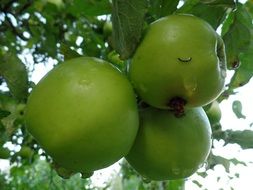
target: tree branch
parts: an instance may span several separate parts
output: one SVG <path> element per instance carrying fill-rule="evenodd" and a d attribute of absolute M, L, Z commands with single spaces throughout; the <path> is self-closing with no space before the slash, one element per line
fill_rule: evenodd
<path fill-rule="evenodd" d="M 21 7 L 17 13 L 18 15 L 23 13 L 26 9 L 30 7 L 34 1 L 35 0 L 28 0 L 28 2 Z"/>
<path fill-rule="evenodd" d="M 23 37 L 23 34 L 19 32 L 15 26 L 13 24 L 11 20 L 8 16 L 6 12 L 5 15 L 5 16 L 7 23 L 7 24 L 11 29 L 14 34 L 20 38 L 25 41 L 28 41 L 29 39 L 30 38 L 26 38 L 24 35 Z"/>
<path fill-rule="evenodd" d="M 13 0 L 9 1 L 9 2 L 4 5 L 6 6 L 1 7 L 1 11 L 5 12 L 4 13 L 8 12 L 9 8 L 11 7 L 14 2 L 17 2 L 17 0 Z"/>

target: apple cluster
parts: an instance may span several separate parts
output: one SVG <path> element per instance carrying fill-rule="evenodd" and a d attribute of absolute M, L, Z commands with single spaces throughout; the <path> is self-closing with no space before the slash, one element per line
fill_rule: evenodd
<path fill-rule="evenodd" d="M 211 149 L 211 127 L 207 116 L 202 107 L 214 101 L 221 93 L 224 87 L 226 72 L 226 61 L 224 44 L 221 38 L 207 22 L 195 16 L 186 14 L 178 14 L 165 17 L 158 20 L 151 24 L 133 57 L 129 70 L 129 77 L 137 93 L 143 102 L 149 105 L 148 108 L 144 108 L 140 110 L 140 128 L 134 144 L 130 152 L 126 157 L 131 166 L 137 170 L 143 177 L 153 180 L 164 180 L 184 178 L 188 177 L 198 170 L 198 169 L 205 161 Z"/>
<path fill-rule="evenodd" d="M 211 127 L 205 112 L 202 107 L 216 99 L 223 90 L 226 70 L 226 62 L 223 41 L 208 23 L 192 15 L 172 15 L 160 19 L 151 24 L 136 51 L 129 66 L 128 78 L 111 64 L 98 58 L 82 57 L 71 59 L 59 64 L 46 75 L 33 89 L 28 99 L 25 115 L 27 129 L 51 158 L 58 173 L 63 177 L 68 177 L 73 174 L 79 172 L 85 177 L 89 177 L 94 171 L 107 167 L 124 157 L 134 169 L 144 177 L 153 180 L 163 180 L 185 178 L 193 174 L 205 160 L 210 152 L 211 144 Z"/>

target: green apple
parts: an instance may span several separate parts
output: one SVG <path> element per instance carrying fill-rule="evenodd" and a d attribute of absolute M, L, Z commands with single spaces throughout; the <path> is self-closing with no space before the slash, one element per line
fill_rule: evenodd
<path fill-rule="evenodd" d="M 181 117 L 176 117 L 172 111 L 157 109 L 150 107 L 140 111 L 140 127 L 135 142 L 126 158 L 130 165 L 140 174 L 145 178 L 152 180 L 168 180 L 185 178 L 190 176 L 204 163 L 211 149 L 211 128 L 207 116 L 202 108 L 185 109 L 185 115 Z"/>
<path fill-rule="evenodd" d="M 133 57 L 129 69 L 129 76 L 134 87 L 141 98 L 147 103 L 155 107 L 165 109 L 173 107 L 173 101 L 180 100 L 187 108 L 202 106 L 211 102 L 219 96 L 223 90 L 225 81 L 226 71 L 226 60 L 223 40 L 207 22 L 201 19 L 191 15 L 181 14 L 164 17 L 151 24 Z"/>
<path fill-rule="evenodd" d="M 87 174 L 99 169 L 107 167 L 120 159 L 128 153 L 135 139 L 139 124 L 139 119 L 135 94 L 130 83 L 123 74 L 109 63 L 96 58 L 86 57 L 72 59 L 58 65 L 43 78 L 35 87 L 32 91 L 29 97 L 25 113 L 25 118 L 28 131 L 32 134 L 48 155 L 52 157 L 55 164 L 64 173 L 74 173 L 79 172 Z"/>
<path fill-rule="evenodd" d="M 204 107 L 206 113 L 208 117 L 210 122 L 212 125 L 215 124 L 219 123 L 220 119 L 221 119 L 222 113 L 218 102 L 216 100 L 214 101 L 208 105 Z"/>

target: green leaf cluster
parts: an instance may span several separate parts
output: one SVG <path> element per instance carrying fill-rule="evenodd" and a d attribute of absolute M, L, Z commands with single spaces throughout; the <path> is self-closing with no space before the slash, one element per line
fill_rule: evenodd
<path fill-rule="evenodd" d="M 28 165 L 22 164 L 24 165 L 16 166 L 12 167 L 9 174 L 0 173 L 0 184 L 1 190 L 10 190 L 14 189 L 23 190 L 44 190 L 42 189 L 60 190 L 65 189 L 70 190 L 74 190 L 79 189 L 86 190 L 91 189 L 91 183 L 89 179 L 81 179 L 79 175 L 72 176 L 69 180 L 65 180 L 59 177 L 57 174 L 46 161 L 40 160 L 38 157 L 32 164 Z"/>

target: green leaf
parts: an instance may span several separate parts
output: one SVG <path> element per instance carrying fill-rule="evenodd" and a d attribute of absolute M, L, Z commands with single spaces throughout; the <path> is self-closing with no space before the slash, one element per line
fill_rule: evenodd
<path fill-rule="evenodd" d="M 111 8 L 110 1 L 106 0 L 73 0 L 72 2 L 68 7 L 67 11 L 74 16 L 79 17 L 80 15 L 91 16 L 97 16 L 101 15 L 110 14 L 111 12 Z"/>
<path fill-rule="evenodd" d="M 4 118 L 11 114 L 11 112 L 8 112 L 10 111 L 0 109 L 0 119 Z"/>
<path fill-rule="evenodd" d="M 167 188 L 165 189 L 170 190 L 185 190 L 185 181 L 184 179 L 180 179 L 178 180 L 174 180 L 168 181 L 167 186 Z"/>
<path fill-rule="evenodd" d="M 225 1 L 225 2 L 221 0 L 209 1 L 205 0 L 204 2 L 203 0 L 195 4 L 193 4 L 187 8 L 186 10 L 184 6 L 181 8 L 179 12 L 182 12 L 192 14 L 205 20 L 215 29 L 217 29 L 219 25 L 223 22 L 227 14 L 228 7 L 229 8 L 236 6 L 233 0 L 229 0 Z"/>
<path fill-rule="evenodd" d="M 0 109 L 10 111 L 8 112 L 12 112 L 15 111 L 17 103 L 18 102 L 14 100 L 9 93 L 3 92 L 0 91 Z"/>
<path fill-rule="evenodd" d="M 157 1 L 150 0 L 149 3 L 149 11 L 153 16 L 155 19 L 172 14 L 173 12 L 177 10 L 177 6 L 179 2 L 179 0 L 155 0 Z"/>
<path fill-rule="evenodd" d="M 64 7 L 64 5 L 63 0 L 47 0 L 49 4 L 50 3 L 53 4 L 59 8 L 59 9 L 63 7 Z"/>
<path fill-rule="evenodd" d="M 116 51 L 120 54 L 121 59 L 126 59 L 130 57 L 134 52 L 138 44 L 142 34 L 142 30 L 144 22 L 144 16 L 146 12 L 147 5 L 145 0 L 141 0 L 137 1 L 133 0 L 113 0 L 113 11 L 112 15 L 113 33 L 113 38 Z"/>
<path fill-rule="evenodd" d="M 8 148 L 0 147 L 0 159 L 8 159 L 10 156 L 10 150 Z"/>
<path fill-rule="evenodd" d="M 200 181 L 195 180 L 191 181 L 199 187 L 200 188 L 204 186 L 199 182 Z"/>
<path fill-rule="evenodd" d="M 160 9 L 160 14 L 161 18 L 162 16 L 166 16 L 173 13 L 177 8 L 177 6 L 179 2 L 179 0 L 160 0 L 161 3 L 159 4 L 161 4 Z"/>
<path fill-rule="evenodd" d="M 242 149 L 248 149 L 253 148 L 253 132 L 252 130 L 236 131 L 228 130 L 227 132 L 226 130 L 227 136 L 227 138 L 225 140 L 226 143 L 236 143 L 240 145 Z"/>
<path fill-rule="evenodd" d="M 25 105 L 24 103 L 20 103 L 15 99 L 8 94 L 0 91 L 0 116 L 1 114 L 0 120 L 1 118 L 0 127 L 0 144 L 3 142 L 7 142 L 7 140 L 11 140 L 9 138 L 13 135 L 17 128 L 21 127 L 24 121 L 24 113 Z"/>
<path fill-rule="evenodd" d="M 226 20 L 230 23 L 228 24 L 225 22 L 224 26 L 226 26 L 225 30 L 227 31 L 226 33 L 222 32 L 224 34 L 223 38 L 225 43 L 226 48 L 227 62 L 228 68 L 233 69 L 238 67 L 240 62 L 239 57 L 241 53 L 246 52 L 247 52 L 250 46 L 252 39 L 252 32 L 253 28 L 252 19 L 250 15 L 246 9 L 243 5 L 238 3 L 237 5 L 237 9 L 233 12 L 232 12 L 230 16 L 231 17 Z M 226 28 L 229 26 L 229 29 Z"/>
<path fill-rule="evenodd" d="M 205 20 L 215 29 L 219 28 L 218 27 L 223 21 L 226 15 L 226 8 L 218 6 L 210 6 L 203 4 L 199 4 L 195 6 L 189 13 L 193 14 L 196 16 L 201 18 Z"/>
<path fill-rule="evenodd" d="M 190 9 L 191 11 L 193 7 L 198 4 L 201 0 L 189 0 L 185 1 L 183 5 L 177 12 L 178 13 L 186 13 L 190 11 Z"/>
<path fill-rule="evenodd" d="M 81 55 L 74 50 L 73 50 L 68 46 L 66 44 L 62 43 L 60 47 L 60 52 L 64 55 L 64 59 L 65 61 L 73 58 L 80 57 Z"/>
<path fill-rule="evenodd" d="M 252 17 L 253 15 L 253 1 L 247 1 L 245 4 L 245 6 L 250 14 L 251 14 Z"/>
<path fill-rule="evenodd" d="M 234 164 L 235 165 L 241 164 L 242 165 L 247 166 L 245 162 L 240 161 L 234 158 L 229 160 L 231 161 L 230 162 Z"/>
<path fill-rule="evenodd" d="M 26 164 L 18 165 L 17 164 L 13 165 L 5 178 L 9 178 L 6 190 L 12 189 L 14 188 L 20 190 L 47 190 L 45 189 L 54 190 L 86 190 L 91 189 L 91 184 L 90 180 L 81 179 L 79 174 L 74 175 L 70 179 L 66 180 L 59 177 L 56 173 L 50 166 L 48 162 L 44 160 L 40 160 L 40 158 L 35 158 L 34 162 Z M 95 186 L 94 189 L 98 189 Z"/>
<path fill-rule="evenodd" d="M 252 55 L 253 49 L 253 41 L 252 39 L 251 41 L 251 45 L 249 49 L 245 52 L 240 54 L 239 56 L 240 64 L 239 68 L 236 69 L 234 74 L 229 85 L 229 87 L 233 89 L 236 88 L 240 87 L 248 83 L 251 78 L 252 78 L 253 74 L 253 53 Z M 253 39 L 253 37 L 251 38 Z"/>
<path fill-rule="evenodd" d="M 223 157 L 219 156 L 217 156 L 213 155 L 213 160 L 217 166 L 218 164 L 222 165 L 224 167 L 226 172 L 229 173 L 230 169 L 230 161 L 227 159 Z"/>
<path fill-rule="evenodd" d="M 240 119 L 241 118 L 245 119 L 246 118 L 245 115 L 242 114 L 242 105 L 240 101 L 237 100 L 233 102 L 232 107 L 233 111 L 237 117 L 238 118 Z"/>
<path fill-rule="evenodd" d="M 201 0 L 202 3 L 210 5 L 215 5 L 229 7 L 233 8 L 235 4 L 234 0 Z"/>
<path fill-rule="evenodd" d="M 28 76 L 25 65 L 24 65 L 18 57 L 14 54 L 10 53 L 6 53 L 0 52 L 0 74 L 5 80 L 10 91 L 14 98 L 15 98 L 20 101 L 25 101 L 27 97 L 28 93 Z"/>
<path fill-rule="evenodd" d="M 45 36 L 45 40 L 42 41 L 40 50 L 42 50 L 42 51 L 47 53 L 48 55 L 52 57 L 56 57 L 57 51 L 56 46 L 57 42 L 56 44 L 56 38 L 52 33 L 51 34 L 52 30 L 50 30 L 51 28 L 48 31 L 49 31 L 51 32 L 50 33 L 45 35 L 44 38 Z"/>
<path fill-rule="evenodd" d="M 232 163 L 236 165 L 239 164 L 241 164 L 245 166 L 247 165 L 245 163 L 238 160 L 234 158 L 232 159 L 228 159 L 221 156 L 213 155 L 215 154 L 210 153 L 208 159 L 207 158 L 208 164 L 208 168 L 206 169 L 213 169 L 214 167 L 214 166 L 218 165 L 222 165 L 225 169 L 228 174 L 230 171 L 230 164 Z"/>
<path fill-rule="evenodd" d="M 137 190 L 140 188 L 138 188 L 140 184 L 141 181 L 139 177 L 135 175 L 131 175 L 127 180 L 123 180 L 123 189 L 126 190 Z"/>

